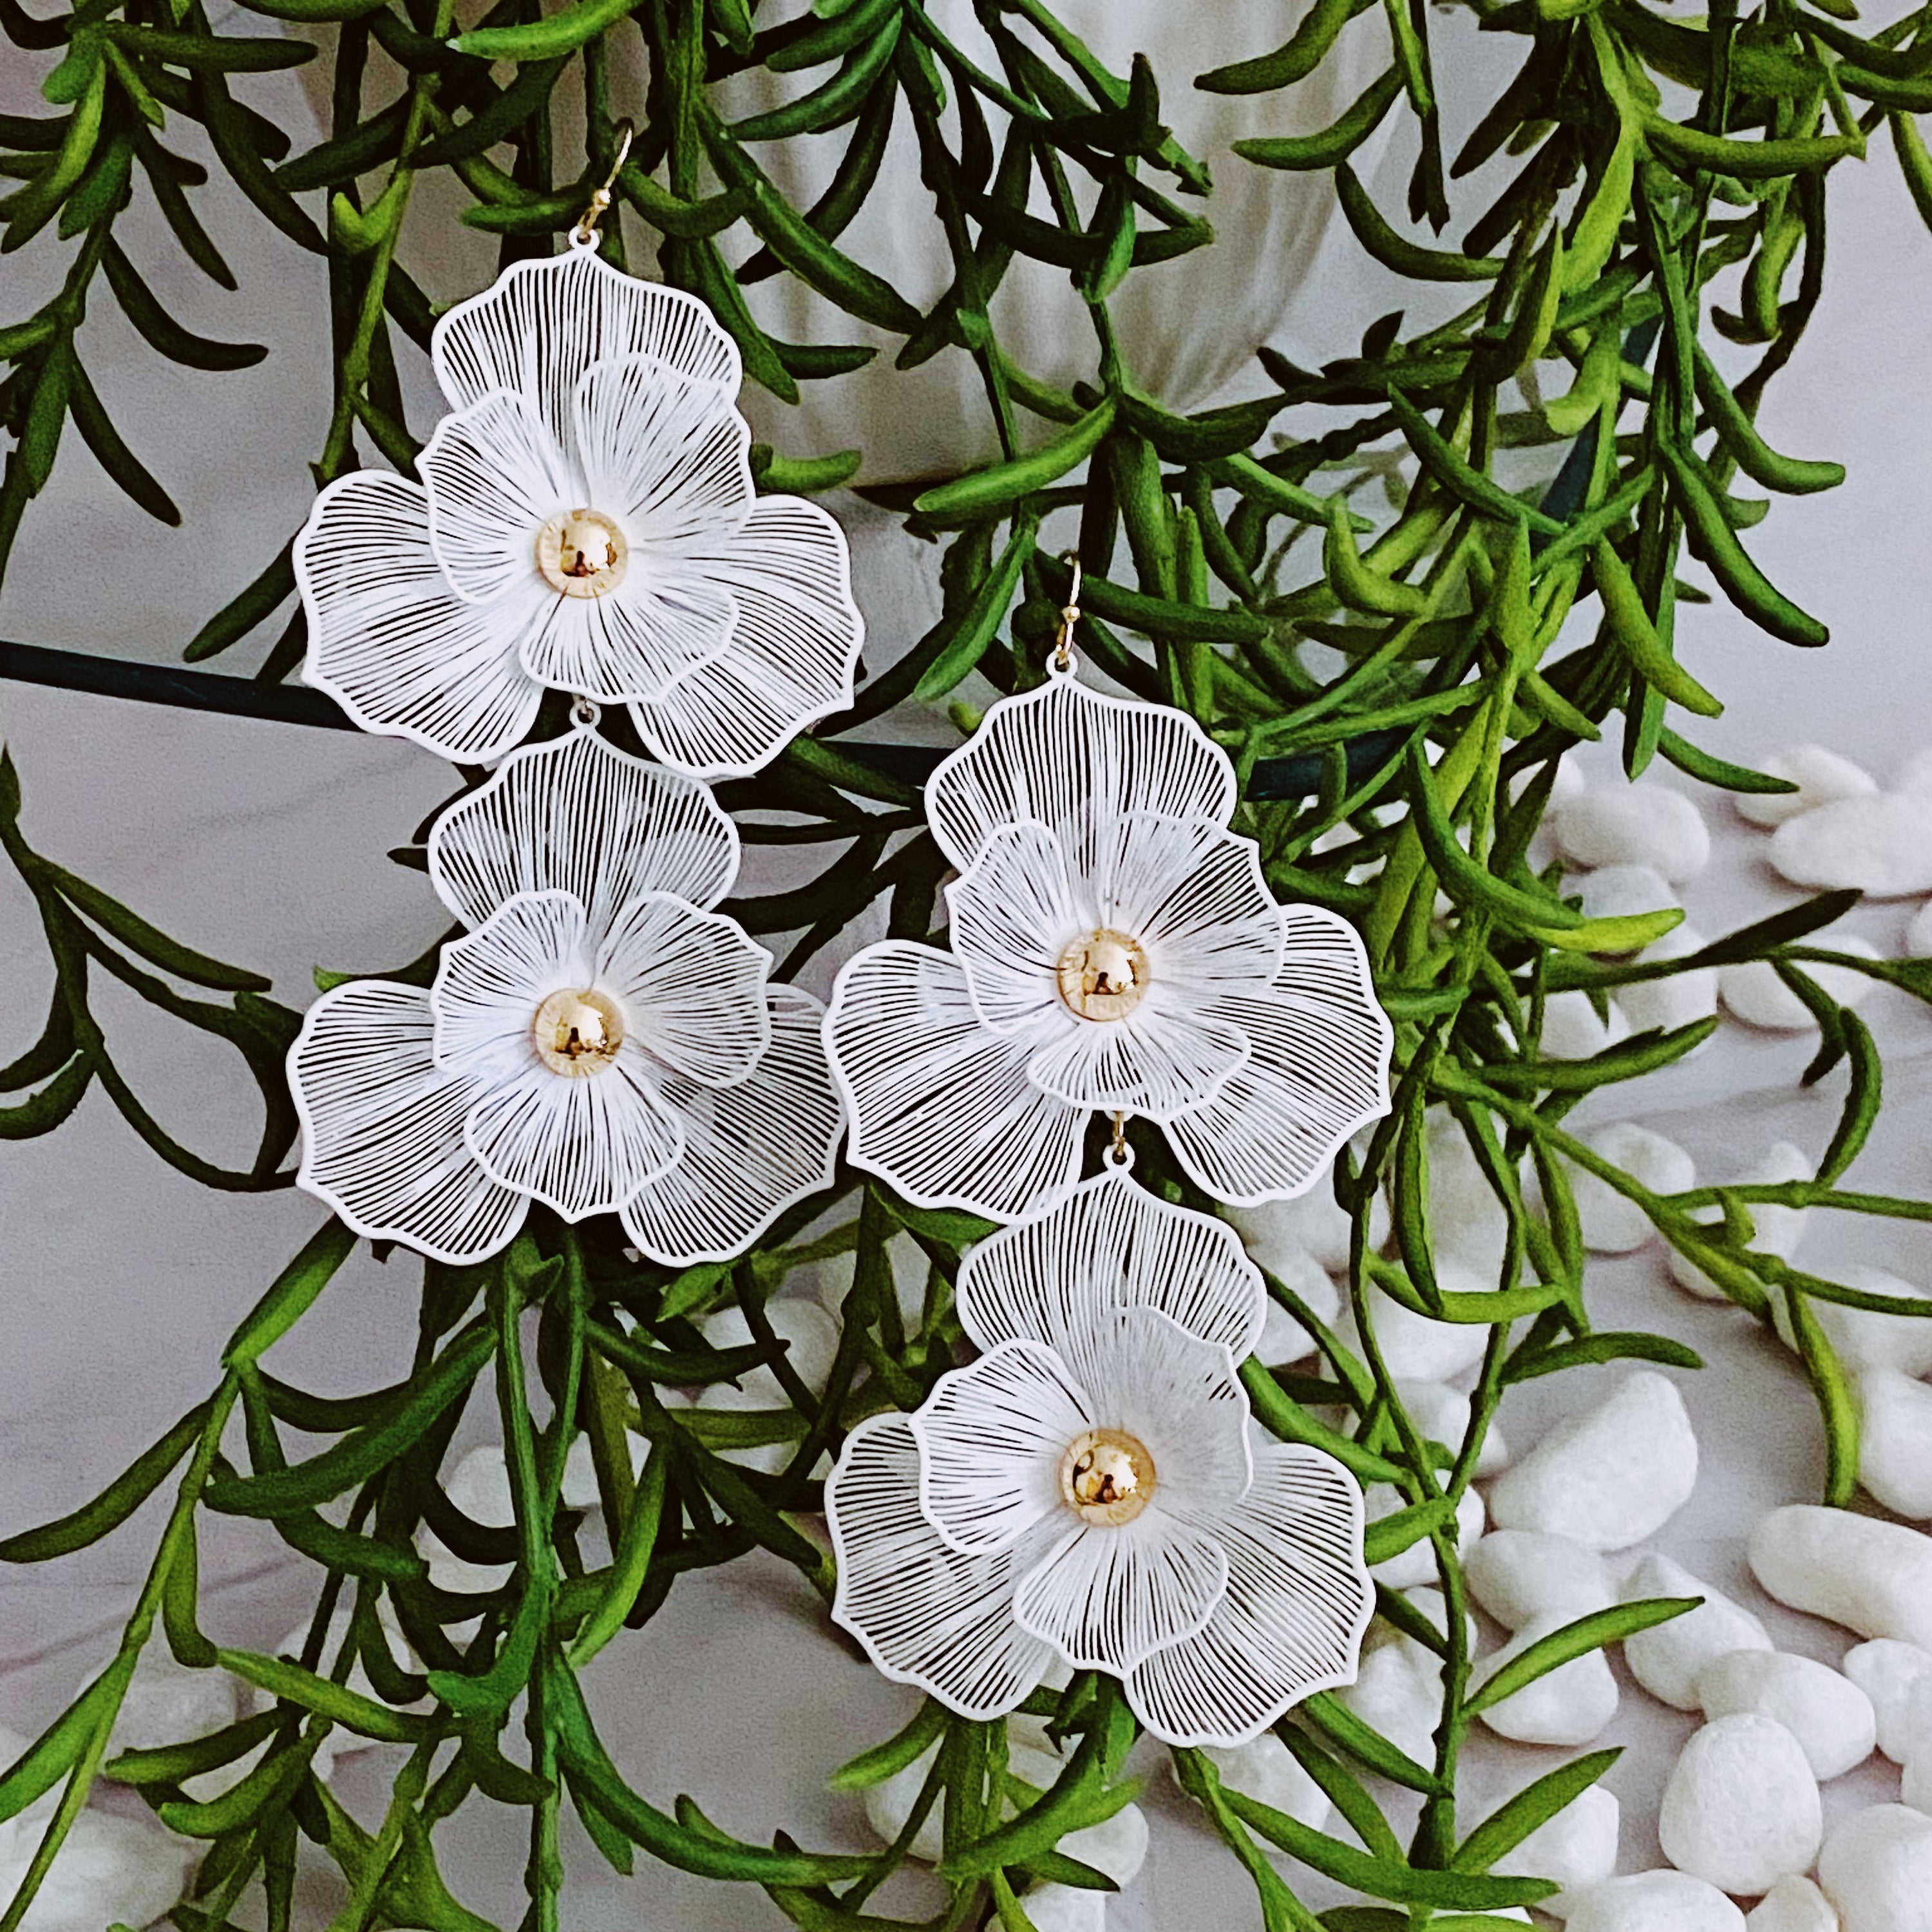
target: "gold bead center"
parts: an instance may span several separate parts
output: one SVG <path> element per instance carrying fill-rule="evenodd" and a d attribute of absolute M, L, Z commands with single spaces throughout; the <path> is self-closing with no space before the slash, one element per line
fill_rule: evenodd
<path fill-rule="evenodd" d="M 1084 1521 L 1101 1526 L 1118 1527 L 1132 1521 L 1144 1509 L 1156 1485 L 1156 1472 L 1150 1451 L 1136 1438 L 1120 1430 L 1100 1429 L 1085 1432 L 1069 1444 L 1060 1465 L 1060 1480 L 1063 1498 Z"/>
<path fill-rule="evenodd" d="M 614 520 L 595 509 L 581 508 L 557 513 L 541 527 L 536 541 L 536 560 L 539 572 L 550 585 L 568 597 L 596 598 L 608 593 L 622 580 L 628 564 L 628 544 L 622 530 Z"/>
<path fill-rule="evenodd" d="M 606 994 L 594 989 L 561 990 L 547 998 L 537 1011 L 533 1025 L 534 1044 L 539 1058 L 554 1072 L 567 1077 L 581 1077 L 603 1072 L 614 1061 L 626 1034 L 623 1015 L 617 1004 Z"/>
<path fill-rule="evenodd" d="M 1059 991 L 1065 1004 L 1084 1018 L 1096 1021 L 1116 1021 L 1132 1012 L 1144 996 L 1150 976 L 1147 954 L 1138 941 L 1129 935 L 1103 927 L 1072 941 L 1064 951 L 1056 966 Z"/>

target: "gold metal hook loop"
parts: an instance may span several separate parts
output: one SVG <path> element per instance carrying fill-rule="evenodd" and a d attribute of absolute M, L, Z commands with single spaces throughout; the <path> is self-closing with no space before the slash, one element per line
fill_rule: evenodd
<path fill-rule="evenodd" d="M 601 219 L 612 204 L 615 185 L 634 139 L 634 127 L 628 117 L 617 123 L 618 145 L 616 156 L 605 182 L 592 193 L 590 202 L 573 231 L 572 238 L 581 247 L 594 244 Z"/>
<path fill-rule="evenodd" d="M 1070 644 L 1072 632 L 1082 614 L 1078 602 L 1082 582 L 1082 567 L 1078 552 L 1071 550 L 1063 554 L 1060 560 L 1069 566 L 1072 577 L 1066 603 L 1061 608 L 1051 662 L 1052 669 L 1063 674 L 1072 672 L 1078 661 Z"/>

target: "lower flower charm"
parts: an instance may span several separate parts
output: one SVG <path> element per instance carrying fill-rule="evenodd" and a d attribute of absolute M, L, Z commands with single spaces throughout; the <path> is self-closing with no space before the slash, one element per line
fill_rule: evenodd
<path fill-rule="evenodd" d="M 445 946 L 430 988 L 356 980 L 327 993 L 310 1010 L 290 1056 L 290 1075 L 304 1132 L 299 1184 L 327 1201 L 356 1231 L 457 1264 L 482 1259 L 512 1240 L 536 1200 L 572 1220 L 617 1211 L 632 1243 L 654 1259 L 677 1266 L 736 1254 L 782 1210 L 829 1181 L 843 1119 L 824 1058 L 818 1004 L 796 988 L 768 983 L 770 956 L 714 906 L 730 887 L 739 864 L 736 830 L 702 786 L 626 754 L 586 728 L 566 739 L 514 754 L 488 783 L 448 808 L 430 833 L 429 871 L 440 897 L 469 931 Z"/>
<path fill-rule="evenodd" d="M 1275 1440 L 1253 1422 L 1235 1367 L 1258 1336 L 1265 1302 L 1262 1280 L 1225 1223 L 1156 1201 L 1117 1171 L 1085 1184 L 1046 1212 L 998 1232 L 968 1255 L 958 1282 L 958 1313 L 980 1358 L 943 1377 L 917 1413 L 870 1418 L 853 1430 L 826 1491 L 839 1575 L 833 1612 L 890 1678 L 920 1685 L 955 1712 L 983 1720 L 1017 1707 L 1055 1662 L 1114 1675 L 1147 1729 L 1170 1744 L 1230 1745 L 1250 1739 L 1310 1694 L 1352 1680 L 1374 1594 L 1363 1559 L 1363 1498 L 1348 1472 L 1321 1451 Z"/>

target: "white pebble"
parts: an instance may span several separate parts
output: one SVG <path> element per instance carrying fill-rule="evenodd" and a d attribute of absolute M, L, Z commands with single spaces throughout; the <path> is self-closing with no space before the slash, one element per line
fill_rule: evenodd
<path fill-rule="evenodd" d="M 456 1594 L 482 1594 L 502 1588 L 514 1574 L 514 1564 L 485 1564 L 474 1563 L 454 1555 L 425 1525 L 416 1530 L 413 1538 L 416 1550 L 428 1565 L 429 1581 L 436 1588 Z"/>
<path fill-rule="evenodd" d="M 1586 1890 L 1572 1906 L 1568 1932 L 1744 1932 L 1745 1921 L 1742 1910 L 1719 1889 L 1688 1874 L 1676 1871 L 1657 1870 L 1613 1879 Z"/>
<path fill-rule="evenodd" d="M 1658 1822 L 1659 1843 L 1672 1864 L 1734 1895 L 1760 1896 L 1780 1877 L 1808 1871 L 1817 1856 L 1823 1828 L 1818 1785 L 1797 1740 L 1783 1726 L 1762 1717 L 1743 1714 L 1718 1718 L 1693 1734 L 1679 1756 L 1664 1791 Z"/>
<path fill-rule="evenodd" d="M 1327 1795 L 1304 1768 L 1280 1737 L 1266 1731 L 1246 1744 L 1230 1748 L 1208 1747 L 1204 1754 L 1214 1765 L 1223 1785 L 1298 1820 L 1312 1830 L 1324 1828 L 1331 1809 Z"/>
<path fill-rule="evenodd" d="M 1329 1174 L 1324 1172 L 1305 1193 L 1292 1199 L 1226 1209 L 1226 1216 L 1241 1236 L 1250 1256 L 1259 1266 L 1286 1278 L 1287 1257 L 1299 1252 L 1310 1256 L 1318 1267 L 1330 1274 L 1346 1272 L 1350 1262 L 1352 1226 L 1348 1216 L 1335 1201 Z M 1378 1246 L 1386 1237 L 1388 1225 L 1387 1206 L 1378 1198 L 1370 1214 L 1370 1246 Z"/>
<path fill-rule="evenodd" d="M 1568 1537 L 1588 1548 L 1606 1551 L 1629 1548 L 1654 1534 L 1688 1499 L 1695 1484 L 1698 1460 L 1696 1442 L 1680 1394 L 1670 1379 L 1654 1371 L 1640 1370 L 1628 1376 L 1599 1402 L 1561 1423 L 1492 1486 L 1488 1500 L 1491 1518 L 1500 1528 L 1539 1531 Z"/>
<path fill-rule="evenodd" d="M 1753 1223 L 1752 1249 L 1789 1261 L 1796 1257 L 1806 1226 L 1808 1210 L 1773 1203 L 1754 1203 L 1747 1207 Z M 1739 1178 L 1744 1184 L 1778 1184 L 1811 1179 L 1814 1169 L 1802 1151 L 1790 1142 L 1779 1142 Z M 1672 1247 L 1666 1247 L 1667 1270 L 1676 1284 L 1700 1299 L 1725 1300 L 1724 1292 L 1705 1271 Z M 1714 1205 L 1693 1210 L 1693 1218 L 1707 1226 L 1722 1221 L 1722 1210 Z"/>
<path fill-rule="evenodd" d="M 868 1824 L 883 1843 L 893 1844 L 907 1824 L 937 1755 L 939 1747 L 936 1744 L 916 1759 L 880 1782 L 866 1788 L 862 1796 Z M 943 1855 L 943 1793 L 924 1817 L 908 1850 L 910 1857 L 928 1863 L 936 1863 Z"/>
<path fill-rule="evenodd" d="M 1869 1697 L 1875 1712 L 1877 1748 L 1894 1762 L 1903 1764 L 1916 1731 L 1920 1684 L 1932 1687 L 1932 1653 L 1913 1643 L 1881 1637 L 1852 1647 L 1843 1658 L 1843 1673 Z"/>
<path fill-rule="evenodd" d="M 152 1749 L 208 1735 L 235 1722 L 239 1709 L 237 1681 L 222 1669 L 195 1670 L 179 1664 L 162 1643 L 154 1642 L 143 1650 L 131 1678 L 110 1736 L 111 1752 Z"/>
<path fill-rule="evenodd" d="M 1582 1744 L 1596 1738 L 1616 1718 L 1618 1690 L 1606 1658 L 1600 1648 L 1558 1666 L 1480 1713 L 1483 1723 L 1498 1735 L 1517 1742 L 1561 1745 Z M 1534 1618 L 1499 1649 L 1477 1665 L 1471 1674 L 1472 1688 L 1478 1688 L 1515 1658 L 1571 1620 L 1559 1616 Z"/>
<path fill-rule="evenodd" d="M 1490 1332 L 1483 1324 L 1441 1322 L 1411 1310 L 1376 1288 L 1370 1288 L 1368 1300 L 1377 1343 L 1385 1366 L 1394 1379 L 1445 1381 L 1474 1366 L 1485 1353 Z M 1494 1289 L 1496 1279 L 1483 1280 L 1446 1265 L 1438 1269 L 1438 1285 L 1450 1292 Z M 1352 1346 L 1359 1346 L 1352 1316 L 1344 1312 L 1337 1330 Z"/>
<path fill-rule="evenodd" d="M 1819 1886 L 1839 1915 L 1841 1932 L 1932 1932 L 1932 1818 L 1903 1804 L 1880 1804 L 1868 1808 L 1837 1824 L 1826 1842 L 1816 1866 Z"/>
<path fill-rule="evenodd" d="M 1888 794 L 1842 799 L 1790 820 L 1774 832 L 1768 853 L 1774 869 L 1796 885 L 1823 888 L 1854 887 L 1876 898 L 1911 897 L 1932 892 L 1932 795 Z"/>
<path fill-rule="evenodd" d="M 1619 918 L 1679 907 L 1680 897 L 1657 868 L 1647 864 L 1610 865 L 1564 883 L 1564 891 L 1580 896 L 1582 914 L 1589 920 Z"/>
<path fill-rule="evenodd" d="M 1413 1424 L 1425 1439 L 1441 1443 L 1454 1454 L 1459 1454 L 1468 1431 L 1471 1412 L 1470 1396 L 1441 1382 L 1403 1379 L 1396 1383 L 1397 1393 Z M 1507 1467 L 1509 1459 L 1506 1442 L 1493 1418 L 1486 1431 L 1473 1474 L 1484 1480 Z"/>
<path fill-rule="evenodd" d="M 1929 901 L 1914 914 L 1906 928 L 1903 940 L 1903 956 L 1916 958 L 1932 956 L 1932 901 Z"/>
<path fill-rule="evenodd" d="M 1892 1637 L 1932 1648 L 1932 1538 L 1910 1528 L 1826 1506 L 1794 1504 L 1772 1510 L 1759 1520 L 1749 1538 L 1749 1561 L 1760 1584 L 1776 1600 L 1792 1608 L 1834 1621 L 1868 1637 Z"/>
<path fill-rule="evenodd" d="M 1508 1215 L 1461 1128 L 1453 1116 L 1444 1112 L 1431 1116 L 1426 1132 L 1429 1216 L 1433 1255 L 1438 1265 L 1465 1269 L 1492 1286 L 1505 1256 L 1508 1234 Z"/>
<path fill-rule="evenodd" d="M 1269 1271 L 1300 1298 L 1316 1320 L 1332 1328 L 1340 1307 L 1340 1292 L 1333 1280 L 1304 1250 L 1286 1250 L 1280 1252 L 1280 1267 L 1269 1266 Z M 1270 1294 L 1266 1303 L 1263 1326 L 1255 1352 L 1264 1364 L 1274 1366 L 1299 1360 L 1313 1352 L 1317 1345 L 1304 1326 Z"/>
<path fill-rule="evenodd" d="M 1720 998 L 1726 1010 L 1736 1018 L 1761 1030 L 1778 1031 L 1816 1030 L 1817 1021 L 1798 996 L 1784 983 L 1770 961 L 1756 960 L 1728 965 L 1719 970 Z M 1848 967 L 1807 962 L 1802 969 L 1841 1006 L 1855 1010 L 1878 984 L 1871 976 Z M 1837 935 L 1813 942 L 1846 954 L 1874 960 L 1881 956 L 1878 949 L 1862 937 Z"/>
<path fill-rule="evenodd" d="M 1671 883 L 1681 884 L 1702 872 L 1710 856 L 1710 836 L 1702 814 L 1692 799 L 1666 786 L 1642 784 L 1590 790 L 1564 806 L 1558 822 L 1556 839 L 1564 856 L 1579 867 L 1593 868 L 1616 866 L 1650 866 Z"/>
<path fill-rule="evenodd" d="M 1036 1932 L 1105 1932 L 1106 1893 L 1051 1882 L 1036 1886 L 1023 1894 L 1022 1906 Z"/>
<path fill-rule="evenodd" d="M 1932 1315 L 1904 1316 L 1814 1298 L 1809 1306 L 1845 1367 L 1853 1371 L 1885 1367 L 1914 1378 L 1932 1372 Z M 1932 1301 L 1932 1292 L 1882 1270 L 1855 1264 L 1835 1267 L 1831 1274 L 1844 1286 L 1906 1300 Z M 1774 1316 L 1780 1336 L 1792 1346 L 1780 1297 L 1774 1304 Z"/>
<path fill-rule="evenodd" d="M 1560 1811 L 1527 1835 L 1490 1868 L 1497 1875 L 1539 1877 L 1557 1882 L 1564 1890 L 1538 1902 L 1538 1910 L 1560 1920 L 1568 1917 L 1580 1893 L 1611 1878 L 1616 1869 L 1622 1811 L 1616 1796 L 1599 1783 L 1587 1787 Z"/>
<path fill-rule="evenodd" d="M 1388 1626 L 1372 1626 L 1369 1641 L 1364 1645 L 1355 1682 L 1337 1690 L 1336 1695 L 1350 1711 L 1416 1762 L 1426 1765 L 1433 1762 L 1435 1732 L 1442 1715 L 1442 1660 L 1424 1646 Z"/>
<path fill-rule="evenodd" d="M 1634 1123 L 1619 1123 L 1592 1132 L 1583 1137 L 1593 1150 L 1653 1192 L 1667 1194 L 1687 1190 L 1696 1185 L 1695 1163 L 1687 1151 L 1667 1138 Z M 1654 1228 L 1642 1208 L 1600 1178 L 1572 1165 L 1568 1170 L 1585 1246 L 1594 1252 L 1616 1254 L 1634 1252 L 1654 1238 Z"/>
<path fill-rule="evenodd" d="M 1379 1582 L 1393 1588 L 1404 1589 L 1433 1581 L 1438 1573 L 1432 1544 L 1425 1535 L 1393 1556 L 1372 1567 L 1371 1574 Z M 1473 1488 L 1466 1490 L 1458 1502 L 1456 1514 L 1458 1551 L 1468 1552 L 1482 1534 L 1485 1512 L 1481 1497 Z M 1391 1484 L 1372 1485 L 1366 1493 L 1366 1520 L 1372 1522 L 1396 1514 L 1406 1505 L 1404 1498 Z"/>
<path fill-rule="evenodd" d="M 1619 986 L 1611 994 L 1633 1033 L 1675 1030 L 1715 1015 L 1719 1000 L 1719 968 L 1706 966 L 1686 969 L 1664 976 Z M 1702 950 L 1710 942 L 1702 932 L 1686 921 L 1636 954 L 1637 963 L 1648 964 L 1682 960 Z"/>
<path fill-rule="evenodd" d="M 1506 1528 L 1493 1532 L 1478 1542 L 1465 1562 L 1466 1581 L 1479 1605 L 1505 1628 L 1516 1631 L 1537 1618 L 1552 1617 L 1567 1622 L 1612 1606 L 1619 1597 L 1601 1554 L 1560 1534 Z"/>
<path fill-rule="evenodd" d="M 1932 1387 L 1896 1370 L 1874 1367 L 1858 1372 L 1853 1384 L 1860 1422 L 1858 1475 L 1862 1485 L 1875 1500 L 1898 1515 L 1918 1520 L 1932 1519 Z"/>
<path fill-rule="evenodd" d="M 1900 1775 L 1900 1802 L 1916 1810 L 1932 1815 L 1932 1736 L 1927 1736 L 1907 1754 Z"/>
<path fill-rule="evenodd" d="M 1102 1872 L 1124 1888 L 1138 1874 L 1147 1857 L 1150 1834 L 1144 1814 L 1138 1805 L 1130 1803 L 1109 1818 L 1097 1824 L 1066 1834 L 1058 1843 L 1057 1850 Z M 1053 1775 L 1057 1776 L 1060 1766 L 1056 1763 Z"/>
<path fill-rule="evenodd" d="M 508 1528 L 514 1523 L 514 1508 L 504 1450 L 499 1444 L 485 1444 L 473 1448 L 461 1457 L 443 1485 L 448 1502 L 472 1521 L 487 1528 Z"/>
<path fill-rule="evenodd" d="M 76 1817 L 34 1903 L 21 1922 L 20 1932 L 97 1932 L 113 1923 L 146 1927 L 161 1918 L 181 1900 L 198 1847 L 146 1820 L 89 1810 Z M 38 1844 L 38 1835 L 0 1856 L 0 1898 L 10 1898 L 21 1882 Z"/>
<path fill-rule="evenodd" d="M 1752 824 L 1772 829 L 1791 818 L 1840 799 L 1871 794 L 1878 790 L 1875 779 L 1862 767 L 1840 754 L 1813 742 L 1792 746 L 1762 760 L 1759 768 L 1770 776 L 1791 780 L 1799 788 L 1794 793 L 1733 794 L 1732 803 L 1738 815 Z"/>
<path fill-rule="evenodd" d="M 1807 1877 L 1788 1874 L 1778 1881 L 1746 1918 L 1747 1932 L 1840 1932 L 1838 1915 L 1816 1885 Z"/>
<path fill-rule="evenodd" d="M 1542 1057 L 1552 1060 L 1577 1060 L 1591 1058 L 1629 1037 L 1630 1025 L 1619 1006 L 1607 1002 L 1606 1015 L 1600 1016 L 1588 992 L 1571 988 L 1552 994 L 1546 1000 L 1540 1042 Z"/>
<path fill-rule="evenodd" d="M 814 1395 L 822 1393 L 828 1380 L 841 1337 L 838 1324 L 818 1303 L 787 1296 L 767 1303 L 764 1314 L 776 1338 L 785 1344 L 788 1364 Z M 706 1342 L 719 1350 L 742 1348 L 754 1340 L 742 1310 L 730 1305 L 705 1317 L 700 1327 Z M 760 1366 L 739 1378 L 740 1387 L 758 1397 L 753 1407 L 782 1407 L 790 1401 L 776 1373 L 769 1366 Z"/>
<path fill-rule="evenodd" d="M 1742 1648 L 1714 1659 L 1699 1674 L 1696 1687 L 1700 1706 L 1708 1720 L 1742 1714 L 1756 1714 L 1780 1724 L 1798 1740 L 1816 1778 L 1822 1783 L 1840 1776 L 1870 1757 L 1876 1743 L 1876 1715 L 1870 1698 L 1845 1676 L 1813 1659 L 1780 1652 Z"/>
<path fill-rule="evenodd" d="M 1772 1651 L 1771 1638 L 1756 1616 L 1665 1556 L 1651 1552 L 1641 1558 L 1624 1582 L 1622 1594 L 1624 1602 L 1654 1598 L 1703 1598 L 1699 1607 L 1627 1637 L 1623 1646 L 1625 1664 L 1647 1692 L 1676 1708 L 1694 1711 L 1700 1707 L 1700 1674 L 1714 1660 L 1737 1650 Z"/>

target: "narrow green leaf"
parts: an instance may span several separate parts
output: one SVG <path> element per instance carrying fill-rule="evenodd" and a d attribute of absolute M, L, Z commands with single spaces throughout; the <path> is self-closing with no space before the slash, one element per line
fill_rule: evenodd
<path fill-rule="evenodd" d="M 1666 1622 L 1699 1606 L 1702 1598 L 1647 1598 L 1616 1605 L 1573 1621 L 1534 1643 L 1496 1672 L 1465 1702 L 1464 1711 L 1472 1716 L 1488 1709 L 1564 1664 L 1612 1642 Z"/>

